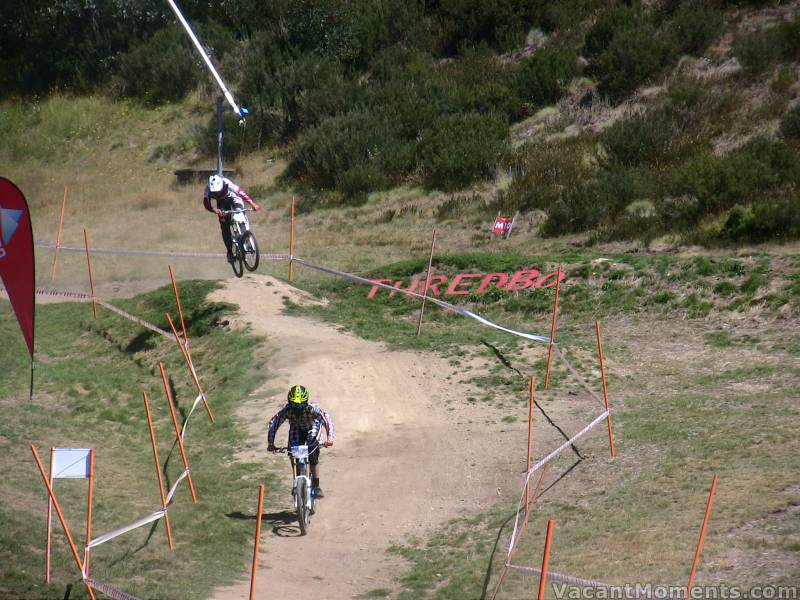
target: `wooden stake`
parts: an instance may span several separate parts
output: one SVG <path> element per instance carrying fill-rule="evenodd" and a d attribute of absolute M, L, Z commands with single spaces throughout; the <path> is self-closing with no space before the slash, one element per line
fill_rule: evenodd
<path fill-rule="evenodd" d="M 61 245 L 61 238 L 62 232 L 68 191 L 68 187 L 65 186 L 64 194 L 61 207 L 59 225 L 57 231 L 56 241 L 51 276 L 51 284 L 53 284 L 56 276 L 58 258 Z"/>
<path fill-rule="evenodd" d="M 436 230 L 434 229 L 433 231 L 428 266 L 426 274 L 422 303 L 421 304 L 416 335 L 419 337 L 421 329 L 427 294 L 430 282 L 432 263 L 436 238 Z"/>
<path fill-rule="evenodd" d="M 596 332 L 600 364 L 602 385 L 605 408 L 607 412 L 607 424 L 611 456 L 615 458 L 615 449 L 612 429 L 612 425 L 608 399 L 607 386 L 601 337 L 599 321 L 596 321 Z"/>
<path fill-rule="evenodd" d="M 549 386 L 550 371 L 552 362 L 552 357 L 554 349 L 555 341 L 558 307 L 559 294 L 561 275 L 561 266 L 559 265 L 557 272 L 557 277 L 555 293 L 551 326 L 550 341 L 548 351 L 544 387 L 546 391 Z"/>
<path fill-rule="evenodd" d="M 147 422 L 156 469 L 159 486 L 162 507 L 165 512 L 165 520 L 168 543 L 171 550 L 174 549 L 174 546 L 168 512 L 166 497 L 161 471 L 155 435 L 150 408 L 149 400 L 146 392 L 143 390 L 143 398 L 146 411 Z"/>
<path fill-rule="evenodd" d="M 169 314 L 165 314 L 165 315 L 172 332 L 181 350 L 188 368 L 191 376 L 200 395 L 204 404 L 205 409 L 212 423 L 214 423 L 215 419 L 212 413 L 209 405 L 207 401 L 200 382 L 196 374 L 191 356 L 187 348 L 181 343 L 180 338 Z"/>
<path fill-rule="evenodd" d="M 50 560 L 51 548 L 52 526 L 52 501 L 48 495 L 47 525 L 46 542 L 46 582 L 50 583 Z M 53 483 L 53 469 L 55 449 L 51 446 L 50 453 L 50 462 L 48 476 L 51 486 Z"/>
<path fill-rule="evenodd" d="M 546 537 L 541 569 L 538 594 L 538 600 L 544 600 L 550 551 L 554 526 L 554 522 L 551 518 L 547 523 Z"/>
<path fill-rule="evenodd" d="M 293 280 L 293 268 L 294 252 L 295 230 L 295 198 L 296 197 L 292 196 L 291 206 L 290 233 L 290 248 L 289 271 L 289 282 L 291 283 Z"/>
<path fill-rule="evenodd" d="M 91 540 L 92 520 L 93 489 L 94 483 L 94 450 L 93 448 L 89 450 L 89 473 L 88 482 L 89 486 L 88 490 L 87 509 L 86 543 L 84 559 L 84 570 L 87 577 L 89 576 L 90 568 L 90 550 L 88 546 Z"/>
<path fill-rule="evenodd" d="M 533 411 L 535 400 L 535 376 L 530 376 L 529 399 L 528 433 L 526 475 L 530 471 L 532 462 L 533 432 Z M 527 476 L 525 491 L 525 517 L 524 526 L 528 527 L 529 507 L 530 502 L 529 498 L 530 478 Z"/>
<path fill-rule="evenodd" d="M 507 561 L 504 565 L 493 593 L 490 600 L 495 600 L 501 586 L 506 576 L 514 554 L 521 538 L 521 531 L 515 541 L 514 545 L 510 550 Z M 527 519 L 529 508 L 535 503 L 539 496 L 542 483 L 546 475 L 550 463 L 546 463 L 543 467 L 535 487 L 534 492 L 530 501 L 530 505 L 526 505 L 526 519 Z"/>
<path fill-rule="evenodd" d="M 188 345 L 188 340 L 184 318 L 183 313 L 176 281 L 172 267 L 171 263 L 168 268 L 175 298 L 181 325 L 182 328 L 184 344 Z"/>
<path fill-rule="evenodd" d="M 686 597 L 690 598 L 691 591 L 695 577 L 703 545 L 707 527 L 709 520 L 715 492 L 718 480 L 716 473 L 713 478 L 705 513 L 698 541 L 688 582 Z"/>
<path fill-rule="evenodd" d="M 83 576 L 83 566 L 70 530 L 67 523 L 44 468 L 35 446 L 32 443 L 30 446 L 38 469 L 43 480 L 47 488 L 49 497 L 55 507 L 57 516 L 64 530 L 75 562 L 82 575 L 83 582 L 91 599 L 96 600 L 93 591 L 90 585 Z"/>
<path fill-rule="evenodd" d="M 255 600 L 256 578 L 256 574 L 258 563 L 258 559 L 262 517 L 264 492 L 265 488 L 263 484 L 259 486 L 258 503 L 256 518 L 256 527 L 251 572 L 251 576 L 249 600 Z"/>
<path fill-rule="evenodd" d="M 89 244 L 87 231 L 84 227 L 83 232 L 84 234 L 85 248 L 87 260 L 91 294 L 93 315 L 96 320 L 97 317 L 95 290 L 94 286 L 93 277 L 92 266 L 90 257 Z"/>
<path fill-rule="evenodd" d="M 196 493 L 184 446 L 183 441 L 174 406 L 173 399 L 164 367 L 162 362 L 159 362 L 159 367 L 161 374 L 163 384 L 165 389 L 168 406 L 170 411 L 171 419 L 173 423 L 184 467 L 188 473 L 187 477 L 191 496 L 193 503 L 197 502 Z"/>

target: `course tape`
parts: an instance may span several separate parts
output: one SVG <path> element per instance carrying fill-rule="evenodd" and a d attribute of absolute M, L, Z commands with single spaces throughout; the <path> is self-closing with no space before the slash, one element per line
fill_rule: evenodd
<path fill-rule="evenodd" d="M 585 579 L 548 571 L 547 574 L 547 580 L 563 583 L 574 587 L 585 588 L 603 589 L 614 593 L 607 596 L 611 598 L 650 598 L 652 595 L 645 593 L 642 589 L 632 585 L 622 586 L 615 585 L 593 580 Z M 541 569 L 537 568 L 508 564 L 508 567 L 517 571 L 525 576 L 534 577 L 541 577 Z M 679 600 L 685 596 L 679 595 L 677 596 L 670 596 L 670 600 Z M 660 588 L 673 587 L 671 586 L 651 586 Z"/>
<path fill-rule="evenodd" d="M 92 254 L 100 254 L 124 256 L 165 257 L 192 258 L 202 258 L 225 259 L 226 253 L 171 251 L 124 250 L 109 248 L 96 248 L 92 247 L 90 250 Z M 282 254 L 275 254 L 261 253 L 259 258 L 267 260 L 288 260 L 291 256 Z M 62 245 L 58 247 L 61 252 L 85 253 L 85 247 L 72 247 Z M 51 242 L 38 242 L 33 245 L 41 248 L 56 249 L 56 244 Z"/>
<path fill-rule="evenodd" d="M 92 540 L 87 544 L 86 548 L 92 548 L 99 545 L 135 529 L 162 518 L 166 514 L 166 510 L 162 508 L 162 509 L 139 519 L 131 524 L 123 526 Z"/>
<path fill-rule="evenodd" d="M 483 317 L 466 309 L 433 297 L 406 290 L 400 290 L 400 293 L 426 300 L 435 304 L 446 310 L 474 319 L 487 326 L 524 338 L 543 343 L 550 343 L 549 337 L 520 332 L 494 323 Z M 374 281 L 360 276 L 315 264 L 295 256 L 292 260 L 296 263 L 311 269 L 352 280 L 365 285 L 380 287 L 394 292 L 398 292 L 397 288 L 384 283 Z"/>
<path fill-rule="evenodd" d="M 174 340 L 175 338 L 173 334 L 158 327 L 117 307 L 98 298 L 95 298 L 95 301 L 102 306 L 146 328 L 167 338 Z"/>
<path fill-rule="evenodd" d="M 609 412 L 604 411 L 575 435 L 551 452 L 545 457 L 533 465 L 526 475 L 526 479 L 521 496 L 519 500 L 513 529 L 508 549 L 507 558 L 510 561 L 517 539 L 519 532 L 519 523 L 520 515 L 524 513 L 522 509 L 524 502 L 525 494 L 524 490 L 529 484 L 530 479 L 534 472 L 542 467 L 559 454 L 565 449 L 570 446 L 608 416 Z"/>
<path fill-rule="evenodd" d="M 97 581 L 93 579 L 84 577 L 85 581 L 94 589 L 116 600 L 142 600 L 137 597 L 117 589 L 105 583 Z"/>

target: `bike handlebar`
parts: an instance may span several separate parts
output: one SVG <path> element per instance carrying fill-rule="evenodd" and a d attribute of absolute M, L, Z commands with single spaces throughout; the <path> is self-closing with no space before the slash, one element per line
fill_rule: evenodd
<path fill-rule="evenodd" d="M 220 212 L 225 215 L 230 214 L 245 212 L 250 212 L 256 210 L 252 208 L 241 208 L 243 209 L 239 209 L 221 210 Z"/>

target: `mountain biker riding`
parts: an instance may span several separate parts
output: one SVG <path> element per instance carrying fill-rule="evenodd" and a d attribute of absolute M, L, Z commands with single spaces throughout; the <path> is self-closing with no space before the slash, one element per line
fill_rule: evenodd
<path fill-rule="evenodd" d="M 318 498 L 324 497 L 320 484 L 319 465 L 320 446 L 331 447 L 334 442 L 334 426 L 330 415 L 321 409 L 318 405 L 309 403 L 309 391 L 302 385 L 293 385 L 289 391 L 286 405 L 277 412 L 269 421 L 268 440 L 268 451 L 273 452 L 277 451 L 274 441 L 277 430 L 286 419 L 290 422 L 288 446 L 307 444 L 312 477 L 312 493 Z M 322 443 L 322 427 L 326 431 L 325 441 Z"/>
<path fill-rule="evenodd" d="M 216 213 L 219 219 L 222 237 L 226 247 L 228 262 L 233 262 L 232 239 L 230 228 L 231 214 L 223 214 L 223 211 L 235 209 L 243 209 L 246 201 L 256 212 L 260 207 L 248 195 L 245 191 L 230 180 L 219 175 L 215 174 L 210 176 L 204 191 L 204 198 L 203 203 L 206 210 Z M 216 208 L 212 208 L 211 199 L 216 200 Z M 249 230 L 249 220 L 245 214 L 245 219 Z"/>

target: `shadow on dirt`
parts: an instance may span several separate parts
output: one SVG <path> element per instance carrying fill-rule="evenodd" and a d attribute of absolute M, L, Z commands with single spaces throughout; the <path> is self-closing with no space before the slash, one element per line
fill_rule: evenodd
<path fill-rule="evenodd" d="M 296 523 L 297 518 L 294 512 L 289 510 L 271 513 L 263 513 L 261 517 L 262 523 L 266 523 L 272 527 L 272 533 L 280 537 L 299 537 L 301 534 L 299 527 Z M 238 511 L 226 514 L 228 518 L 243 520 L 256 520 L 255 514 L 245 514 Z"/>

